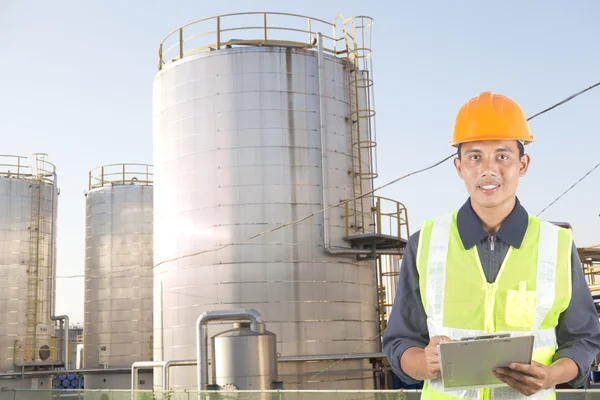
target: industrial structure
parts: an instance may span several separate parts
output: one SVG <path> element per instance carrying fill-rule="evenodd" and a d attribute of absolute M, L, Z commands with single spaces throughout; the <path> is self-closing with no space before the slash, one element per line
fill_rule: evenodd
<path fill-rule="evenodd" d="M 375 109 L 371 43 L 373 21 L 369 17 L 335 18 L 333 22 L 293 14 L 256 12 L 224 15 L 198 20 L 174 30 L 160 43 L 158 69 L 154 84 L 154 165 L 136 164 L 108 164 L 89 171 L 86 209 L 84 326 L 72 327 L 67 316 L 55 316 L 57 173 L 45 154 L 0 157 L 0 388 L 68 389 L 241 390 L 297 389 L 390 389 L 400 384 L 381 351 L 381 340 L 394 299 L 400 264 L 410 232 L 406 207 L 398 201 L 373 195 L 377 173 Z M 585 275 L 600 314 L 600 245 L 578 249 Z"/>
<path fill-rule="evenodd" d="M 85 299 L 83 340 L 85 369 L 103 369 L 130 368 L 133 362 L 152 359 L 152 276 L 153 254 L 153 187 L 152 166 L 143 164 L 110 164 L 89 171 L 88 191 L 86 195 Z M 95 374 L 85 375 L 86 389 L 126 389 L 130 387 L 130 377 L 125 374 Z M 140 375 L 141 389 L 151 387 L 152 373 L 147 371 Z"/>
<path fill-rule="evenodd" d="M 81 356 L 83 348 L 83 324 L 72 324 L 69 328 L 69 342 L 68 349 L 69 357 L 67 366 L 64 368 L 67 370 L 73 370 L 82 368 L 81 361 L 82 361 Z M 56 329 L 56 336 L 60 338 L 64 337 L 64 329 L 62 326 Z"/>
<path fill-rule="evenodd" d="M 60 321 L 68 328 L 68 317 L 54 315 L 56 242 L 55 237 L 58 190 L 55 166 L 47 161 L 47 154 L 36 153 L 30 157 L 7 155 L 0 156 L 0 317 L 2 333 L 0 337 L 0 370 L 7 379 L 0 383 L 1 387 L 42 389 L 51 387 L 50 377 L 44 378 L 18 379 L 20 374 L 38 370 L 53 370 L 64 365 L 68 355 L 63 351 L 68 345 L 68 329 L 63 330 L 65 336 L 62 341 L 55 335 L 55 322 Z"/>
<path fill-rule="evenodd" d="M 600 317 L 600 244 L 593 245 L 580 248 L 578 248 L 579 257 L 582 263 L 584 275 L 588 284 L 589 289 L 594 299 L 594 301 Z"/>
<path fill-rule="evenodd" d="M 155 246 L 154 293 L 154 362 L 189 358 L 197 349 L 196 320 L 204 312 L 251 308 L 259 312 L 276 339 L 279 356 L 288 360 L 277 369 L 285 388 L 369 389 L 377 385 L 371 361 L 382 360 L 380 339 L 386 304 L 383 276 L 378 277 L 378 268 L 390 277 L 397 273 L 397 260 L 382 262 L 383 258 L 401 256 L 408 237 L 407 211 L 400 202 L 371 195 L 374 180 L 377 176 L 374 89 L 371 61 L 371 18 L 336 18 L 333 23 L 309 17 L 277 13 L 243 13 L 202 19 L 172 31 L 159 46 L 159 70 L 154 83 Z M 193 369 L 182 369 L 171 375 L 169 386 L 174 389 L 196 389 L 197 381 Z M 353 354 L 319 375 L 340 354 Z M 211 337 L 225 328 L 216 324 L 206 327 Z M 236 17 L 241 16 L 257 24 L 236 25 Z M 155 374 L 155 387 L 160 387 L 160 377 Z"/>

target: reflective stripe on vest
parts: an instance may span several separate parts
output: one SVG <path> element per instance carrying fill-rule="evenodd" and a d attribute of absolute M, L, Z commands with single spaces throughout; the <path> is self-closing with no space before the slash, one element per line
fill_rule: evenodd
<path fill-rule="evenodd" d="M 505 319 L 519 326 L 522 330 L 502 330 L 514 336 L 531 334 L 535 335 L 534 348 L 534 359 L 548 366 L 552 361 L 556 347 L 555 327 L 557 322 L 557 315 L 566 308 L 570 294 L 570 256 L 572 239 L 568 231 L 530 216 L 528 229 L 524 240 L 534 244 L 537 235 L 537 263 L 535 279 L 535 294 L 526 291 L 526 281 L 519 281 L 518 287 L 507 291 L 516 298 L 523 299 L 534 308 L 530 321 L 522 310 L 505 309 Z M 456 340 L 466 337 L 475 336 L 497 331 L 495 317 L 497 309 L 495 302 L 499 283 L 489 284 L 485 288 L 485 324 L 477 329 L 463 329 L 444 325 L 447 276 L 446 264 L 448 260 L 450 244 L 461 240 L 450 235 L 458 235 L 456 224 L 456 212 L 425 223 L 421 232 L 417 254 L 417 263 L 419 274 L 425 276 L 421 296 L 427 316 L 427 323 L 430 337 L 444 335 Z M 471 398 L 487 398 L 507 400 L 526 398 L 509 387 L 503 387 L 479 390 L 445 391 L 441 380 L 432 380 L 425 383 L 422 399 Z M 569 270 L 565 276 L 569 280 L 560 286 L 560 296 L 556 299 L 557 264 Z M 460 241 L 461 252 L 472 252 L 484 281 L 485 279 L 476 248 L 464 250 Z M 554 390 L 544 390 L 529 398 L 535 399 L 554 398 Z M 511 259 L 511 253 L 520 251 L 510 247 L 496 281 L 499 281 L 502 272 Z M 426 251 L 426 263 L 424 263 L 422 251 Z M 514 279 L 514 266 L 510 265 L 512 275 Z M 542 327 L 545 321 L 547 326 Z"/>

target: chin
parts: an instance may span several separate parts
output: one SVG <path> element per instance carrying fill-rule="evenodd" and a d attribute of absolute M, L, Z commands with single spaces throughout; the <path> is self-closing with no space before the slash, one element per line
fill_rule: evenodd
<path fill-rule="evenodd" d="M 494 208 L 502 204 L 506 199 L 501 198 L 498 196 L 493 196 L 483 195 L 479 192 L 476 196 L 472 196 L 472 200 L 476 203 L 481 207 L 488 208 Z"/>

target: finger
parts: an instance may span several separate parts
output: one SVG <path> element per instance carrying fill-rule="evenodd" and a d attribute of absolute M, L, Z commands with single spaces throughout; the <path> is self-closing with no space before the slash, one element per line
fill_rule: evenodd
<path fill-rule="evenodd" d="M 527 382 L 526 378 L 529 376 L 520 372 L 511 370 L 507 368 L 499 368 L 494 371 L 495 373 L 505 377 L 509 377 L 515 380 L 525 383 L 527 383 Z"/>
<path fill-rule="evenodd" d="M 435 378 L 440 378 L 441 376 L 441 372 L 440 368 L 437 368 L 434 366 L 429 365 L 428 368 L 429 373 Z"/>
<path fill-rule="evenodd" d="M 514 363 L 509 364 L 509 368 L 515 371 L 521 372 L 528 375 L 536 377 L 540 377 L 540 369 L 539 367 L 528 364 Z"/>
<path fill-rule="evenodd" d="M 497 376 L 508 377 L 516 381 L 518 381 L 527 386 L 534 389 L 539 390 L 542 386 L 542 382 L 538 379 L 529 375 L 517 371 L 513 371 L 505 368 L 495 370 Z"/>
<path fill-rule="evenodd" d="M 528 396 L 534 393 L 535 392 L 526 385 L 521 382 L 516 380 L 509 376 L 498 376 L 499 379 L 513 389 L 526 396 Z"/>
<path fill-rule="evenodd" d="M 432 363 L 428 365 L 428 369 L 433 372 L 439 372 L 441 369 L 439 364 L 434 364 Z"/>

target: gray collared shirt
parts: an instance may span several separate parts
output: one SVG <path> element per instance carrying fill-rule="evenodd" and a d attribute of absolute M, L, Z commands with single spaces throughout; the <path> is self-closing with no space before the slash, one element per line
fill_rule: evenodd
<path fill-rule="evenodd" d="M 400 366 L 400 358 L 407 349 L 413 347 L 425 348 L 430 341 L 426 321 L 426 315 L 421 301 L 416 260 L 419 236 L 419 231 L 410 236 L 402 263 L 394 302 L 383 339 L 383 349 L 394 371 L 405 383 L 412 384 L 418 382 L 404 373 Z M 589 373 L 592 362 L 600 350 L 600 324 L 593 300 L 584 277 L 581 263 L 574 243 L 572 253 L 572 296 L 569 306 L 560 317 L 556 328 L 558 348 L 553 360 L 565 357 L 572 359 L 577 365 L 579 370 L 578 376 L 569 383 L 574 387 L 581 387 Z M 518 200 L 516 205 L 493 239 L 492 251 L 492 239 L 484 229 L 472 208 L 469 199 L 460 209 L 457 216 L 457 224 L 462 243 L 467 250 L 476 245 L 486 278 L 490 283 L 494 282 L 510 246 L 520 248 L 528 223 L 528 214 Z"/>

